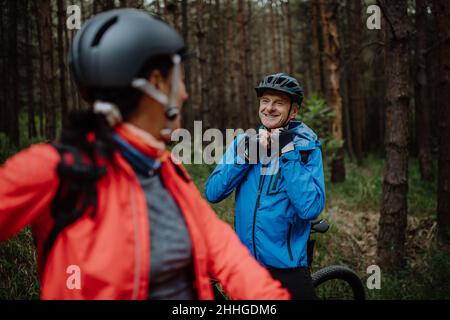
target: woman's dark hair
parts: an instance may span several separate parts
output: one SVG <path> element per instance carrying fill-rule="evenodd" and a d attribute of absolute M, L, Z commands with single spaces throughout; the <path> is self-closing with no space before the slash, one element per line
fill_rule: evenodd
<path fill-rule="evenodd" d="M 67 124 L 63 129 L 59 140 L 53 144 L 61 156 L 61 161 L 58 167 L 58 173 L 60 180 L 59 187 L 53 201 L 51 209 L 55 224 L 44 244 L 44 253 L 43 257 L 45 261 L 52 246 L 61 230 L 74 222 L 84 213 L 89 211 L 91 218 L 95 217 L 97 202 L 96 182 L 106 173 L 105 168 L 99 166 L 98 159 L 100 157 L 112 163 L 116 145 L 112 136 L 113 131 L 103 114 L 94 113 L 91 107 L 89 110 L 76 111 L 70 112 Z M 142 93 L 136 89 L 130 88 L 92 88 L 86 93 L 89 97 L 88 102 L 92 103 L 97 100 L 113 103 L 117 106 L 121 113 L 123 120 L 127 121 L 136 110 Z M 167 77 L 173 64 L 169 56 L 159 56 L 144 65 L 136 78 L 147 78 L 153 70 L 159 70 L 163 77 Z M 69 152 L 75 160 L 70 165 L 66 163 L 64 155 Z M 83 154 L 89 158 L 88 164 L 83 159 Z M 94 139 L 88 137 L 93 133 Z"/>

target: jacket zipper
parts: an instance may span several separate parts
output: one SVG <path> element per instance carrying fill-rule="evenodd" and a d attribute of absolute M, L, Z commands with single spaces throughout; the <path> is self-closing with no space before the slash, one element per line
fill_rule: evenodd
<path fill-rule="evenodd" d="M 292 224 L 289 224 L 289 226 L 287 238 L 287 245 L 289 256 L 291 261 L 293 261 L 293 258 L 290 242 L 292 228 Z"/>
<path fill-rule="evenodd" d="M 260 176 L 259 180 L 258 193 L 256 203 L 254 208 L 253 217 L 252 233 L 253 247 L 253 251 L 255 259 L 257 259 L 256 254 L 255 234 L 255 229 L 256 219 L 257 209 L 259 208 L 260 202 L 261 192 L 264 184 L 265 176 L 264 174 L 263 177 Z"/>
<path fill-rule="evenodd" d="M 135 250 L 135 258 L 134 279 L 133 292 L 132 299 L 135 300 L 138 298 L 139 290 L 140 266 L 141 266 L 140 255 L 140 245 L 138 227 L 139 227 L 136 207 L 136 203 L 135 192 L 132 186 L 130 190 L 131 196 L 132 208 L 134 228 Z"/>

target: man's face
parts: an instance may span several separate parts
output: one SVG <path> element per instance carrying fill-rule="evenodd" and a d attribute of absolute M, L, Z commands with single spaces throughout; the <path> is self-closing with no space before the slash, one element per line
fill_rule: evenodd
<path fill-rule="evenodd" d="M 291 120 L 295 117 L 298 111 L 298 107 L 295 103 L 292 108 L 290 115 L 289 113 L 290 105 L 291 101 L 289 96 L 285 94 L 279 92 L 273 91 L 267 91 L 260 97 L 259 104 L 259 114 L 262 124 L 268 129 L 275 129 L 281 127 L 287 123 L 287 119 Z"/>

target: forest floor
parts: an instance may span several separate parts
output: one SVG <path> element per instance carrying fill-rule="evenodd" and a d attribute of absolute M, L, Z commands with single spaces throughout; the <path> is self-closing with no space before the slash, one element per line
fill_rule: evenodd
<path fill-rule="evenodd" d="M 325 234 L 315 235 L 316 245 L 313 267 L 313 271 L 328 265 L 343 264 L 355 270 L 365 282 L 368 276 L 366 272 L 368 266 L 376 264 L 376 251 L 383 170 L 383 160 L 371 154 L 360 167 L 347 159 L 346 167 L 347 177 L 345 182 L 338 184 L 331 184 L 329 178 L 329 169 L 325 168 L 327 204 L 321 216 L 331 222 L 331 229 Z M 416 159 L 412 159 L 410 163 L 408 205 L 409 209 L 406 250 L 406 265 L 400 272 L 381 272 L 381 289 L 365 290 L 369 299 L 450 299 L 450 248 L 443 246 L 437 242 L 435 217 L 436 205 L 436 182 L 425 183 L 421 181 Z M 0 246 L 0 299 L 36 299 L 40 296 L 35 265 L 34 251 L 30 229 L 26 229 L 17 236 Z M 190 165 L 186 166 L 199 190 L 203 193 L 205 181 L 215 167 L 204 165 Z M 234 195 L 212 206 L 220 218 L 232 225 L 234 217 Z"/>

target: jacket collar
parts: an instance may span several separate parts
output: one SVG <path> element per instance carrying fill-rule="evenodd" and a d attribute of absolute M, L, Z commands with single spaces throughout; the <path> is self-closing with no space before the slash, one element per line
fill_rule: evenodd
<path fill-rule="evenodd" d="M 165 162 L 170 156 L 170 152 L 166 148 L 164 144 L 157 140 L 150 134 L 144 131 L 129 123 L 120 124 L 114 128 L 115 133 L 127 143 L 140 152 L 146 156 L 152 158 L 161 162 Z"/>

